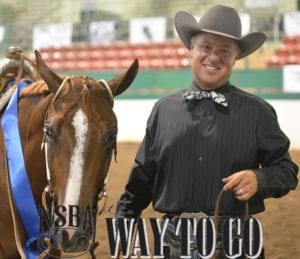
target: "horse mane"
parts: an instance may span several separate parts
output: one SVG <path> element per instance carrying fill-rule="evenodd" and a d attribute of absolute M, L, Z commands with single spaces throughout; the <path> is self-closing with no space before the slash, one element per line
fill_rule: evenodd
<path fill-rule="evenodd" d="M 40 80 L 40 81 L 35 82 L 29 85 L 22 90 L 20 94 L 20 98 L 26 97 L 39 96 L 44 96 L 50 94 L 50 92 L 47 85 L 44 81 Z"/>
<path fill-rule="evenodd" d="M 23 99 L 27 99 L 27 104 L 32 106 L 35 107 L 36 111 L 39 111 L 34 114 L 35 115 L 30 117 L 28 123 L 32 125 L 30 126 L 34 129 L 38 129 L 42 126 L 40 124 L 44 119 L 46 110 L 50 103 L 51 99 L 52 98 L 47 98 L 49 97 L 51 93 L 48 88 L 46 83 L 45 82 L 41 80 L 33 83 L 23 88 L 19 95 L 19 100 Z"/>

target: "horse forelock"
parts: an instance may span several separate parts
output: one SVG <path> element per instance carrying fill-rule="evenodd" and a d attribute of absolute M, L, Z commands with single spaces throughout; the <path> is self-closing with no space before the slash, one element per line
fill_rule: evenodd
<path fill-rule="evenodd" d="M 104 85 L 93 79 L 85 76 L 81 76 L 74 78 L 76 77 L 71 78 L 69 87 L 63 91 L 62 95 L 66 95 L 69 90 L 73 88 L 77 94 L 78 98 L 77 101 L 81 103 L 81 107 L 87 116 L 88 120 L 92 120 L 93 114 L 97 113 L 103 114 L 107 110 L 103 108 L 105 107 L 104 101 L 110 105 L 106 108 L 110 107 L 108 110 L 112 108 L 110 104 L 112 103 L 110 94 L 109 94 L 108 90 Z M 100 104 L 102 107 L 101 109 L 97 109 L 97 108 Z"/>
<path fill-rule="evenodd" d="M 87 116 L 88 120 L 90 120 L 92 119 L 92 115 L 93 113 L 91 109 L 91 103 L 90 92 L 87 86 L 84 86 L 82 90 L 81 100 L 82 102 L 82 109 L 85 113 Z"/>

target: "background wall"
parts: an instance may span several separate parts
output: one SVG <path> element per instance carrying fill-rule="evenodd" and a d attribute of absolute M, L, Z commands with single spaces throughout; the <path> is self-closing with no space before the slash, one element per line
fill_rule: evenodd
<path fill-rule="evenodd" d="M 114 110 L 118 118 L 119 129 L 118 138 L 119 141 L 141 141 L 144 135 L 147 119 L 156 100 L 157 99 L 149 99 L 145 100 L 118 100 L 115 102 L 115 106 Z M 299 113 L 300 109 L 300 100 L 267 100 L 276 110 L 281 128 L 290 139 L 291 141 L 291 147 L 294 149 L 300 149 Z"/>

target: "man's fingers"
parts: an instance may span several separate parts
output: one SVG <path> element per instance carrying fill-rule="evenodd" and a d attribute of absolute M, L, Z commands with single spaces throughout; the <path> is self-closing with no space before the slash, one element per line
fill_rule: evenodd
<path fill-rule="evenodd" d="M 250 196 L 247 192 L 246 194 L 240 195 L 236 195 L 236 198 L 241 201 L 246 201 L 250 199 L 251 195 Z"/>
<path fill-rule="evenodd" d="M 224 182 L 223 190 L 227 191 L 229 190 L 235 193 L 236 198 L 239 200 L 244 201 L 250 199 L 257 191 L 257 180 L 256 176 L 253 171 L 249 170 L 242 170 L 244 171 L 237 172 L 225 178 L 223 178 L 223 184 Z"/>
<path fill-rule="evenodd" d="M 223 188 L 225 191 L 230 190 L 236 191 L 239 187 L 240 184 L 242 180 L 242 178 L 237 175 L 233 175 L 229 177 L 223 179 L 223 181 L 225 184 Z"/>
<path fill-rule="evenodd" d="M 245 190 L 243 188 L 239 188 L 239 189 L 235 191 L 235 194 L 238 196 L 244 195 L 245 194 Z"/>

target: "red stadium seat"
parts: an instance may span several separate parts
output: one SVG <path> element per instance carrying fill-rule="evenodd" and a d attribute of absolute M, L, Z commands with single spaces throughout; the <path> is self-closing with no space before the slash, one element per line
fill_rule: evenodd
<path fill-rule="evenodd" d="M 89 58 L 91 60 L 103 60 L 104 58 L 104 54 L 102 50 L 100 49 L 94 49 L 90 51 Z"/>
<path fill-rule="evenodd" d="M 177 56 L 182 57 L 188 57 L 189 55 L 189 50 L 183 47 L 179 47 L 181 48 L 177 48 Z"/>
<path fill-rule="evenodd" d="M 279 46 L 276 50 L 276 55 L 281 56 L 287 56 L 292 53 L 294 52 L 294 48 L 285 44 L 283 44 Z"/>
<path fill-rule="evenodd" d="M 77 60 L 86 60 L 90 59 L 90 56 L 91 52 L 87 50 L 81 50 L 77 52 Z"/>
<path fill-rule="evenodd" d="M 133 56 L 133 58 L 142 59 L 146 57 L 147 57 L 147 50 L 144 48 L 137 48 L 132 50 Z"/>
<path fill-rule="evenodd" d="M 160 58 L 162 56 L 162 52 L 161 49 L 157 48 L 158 47 L 150 48 L 150 47 L 146 49 L 147 57 L 152 58 Z"/>
<path fill-rule="evenodd" d="M 180 67 L 184 67 L 189 65 L 188 58 L 188 51 L 179 40 L 174 41 L 169 41 L 154 43 L 139 43 L 135 44 L 124 42 L 120 42 L 102 45 L 80 44 L 73 45 L 60 48 L 53 48 L 48 53 L 48 49 L 43 49 L 42 55 L 45 61 L 51 62 L 55 69 L 67 70 L 74 69 L 85 70 L 89 69 L 94 70 L 113 70 L 128 67 L 134 59 L 138 59 L 140 64 L 140 69 L 176 69 Z"/>
<path fill-rule="evenodd" d="M 53 52 L 51 56 L 53 60 L 61 60 L 62 59 L 62 55 L 60 51 L 59 50 L 55 50 L 57 51 Z"/>
<path fill-rule="evenodd" d="M 64 59 L 67 60 L 76 60 L 78 55 L 77 56 L 77 52 L 73 50 L 69 50 L 65 52 L 63 56 Z"/>
<path fill-rule="evenodd" d="M 184 58 L 180 59 L 180 60 L 182 68 L 183 67 L 188 67 L 190 64 L 190 62 L 188 58 Z"/>
<path fill-rule="evenodd" d="M 267 66 L 273 68 L 278 68 L 283 66 L 286 62 L 286 57 L 284 56 L 279 56 L 276 55 L 272 56 L 270 60 L 267 62 Z"/>
<path fill-rule="evenodd" d="M 52 55 L 47 52 L 42 52 L 40 53 L 43 60 L 46 61 L 46 62 L 51 60 L 52 56 Z M 35 60 L 35 56 L 33 52 L 32 54 L 33 55 L 29 57 L 33 60 Z"/>
<path fill-rule="evenodd" d="M 113 59 L 117 59 L 118 58 L 117 51 L 112 49 L 108 49 L 104 51 L 103 52 L 103 58 L 107 60 Z"/>
<path fill-rule="evenodd" d="M 181 59 L 173 58 L 166 58 L 164 61 L 164 67 L 166 68 L 177 69 L 181 67 Z"/>
<path fill-rule="evenodd" d="M 161 50 L 162 54 L 163 57 L 166 58 L 172 58 L 176 57 L 177 53 L 177 48 L 167 47 L 165 48 L 164 48 Z"/>
<path fill-rule="evenodd" d="M 129 67 L 132 63 L 134 60 L 129 58 L 130 59 L 124 59 L 120 60 L 119 65 L 120 63 L 120 68 L 125 68 L 125 69 L 129 68 Z"/>
<path fill-rule="evenodd" d="M 129 59 L 133 57 L 133 54 L 131 50 L 129 49 L 119 49 L 117 53 L 119 58 L 122 59 Z"/>
<path fill-rule="evenodd" d="M 105 69 L 110 70 L 115 70 L 120 69 L 121 66 L 120 61 L 116 60 L 106 60 L 105 63 Z"/>
<path fill-rule="evenodd" d="M 61 61 L 59 62 L 60 68 L 60 70 L 76 70 L 75 65 L 76 62 L 72 61 Z"/>
<path fill-rule="evenodd" d="M 89 63 L 89 68 L 92 70 L 100 70 L 98 71 L 106 70 L 105 62 L 102 60 L 90 60 Z"/>
<path fill-rule="evenodd" d="M 82 60 L 84 61 L 79 61 L 74 63 L 74 69 L 77 70 L 89 70 L 90 68 L 90 62 L 87 60 Z"/>
<path fill-rule="evenodd" d="M 290 45 L 296 45 L 297 43 L 297 36 L 293 35 L 284 35 L 282 40 L 283 44 Z"/>
<path fill-rule="evenodd" d="M 293 54 L 289 55 L 286 59 L 285 64 L 291 64 L 289 65 L 294 64 L 298 64 L 298 60 L 299 61 L 296 55 Z"/>
<path fill-rule="evenodd" d="M 153 59 L 149 59 L 149 68 L 152 69 L 160 69 L 164 68 L 164 60 L 161 58 L 151 58 Z"/>
<path fill-rule="evenodd" d="M 150 65 L 149 63 L 150 63 L 148 59 L 144 58 L 146 59 L 139 59 L 139 66 L 141 70 L 149 69 Z"/>

